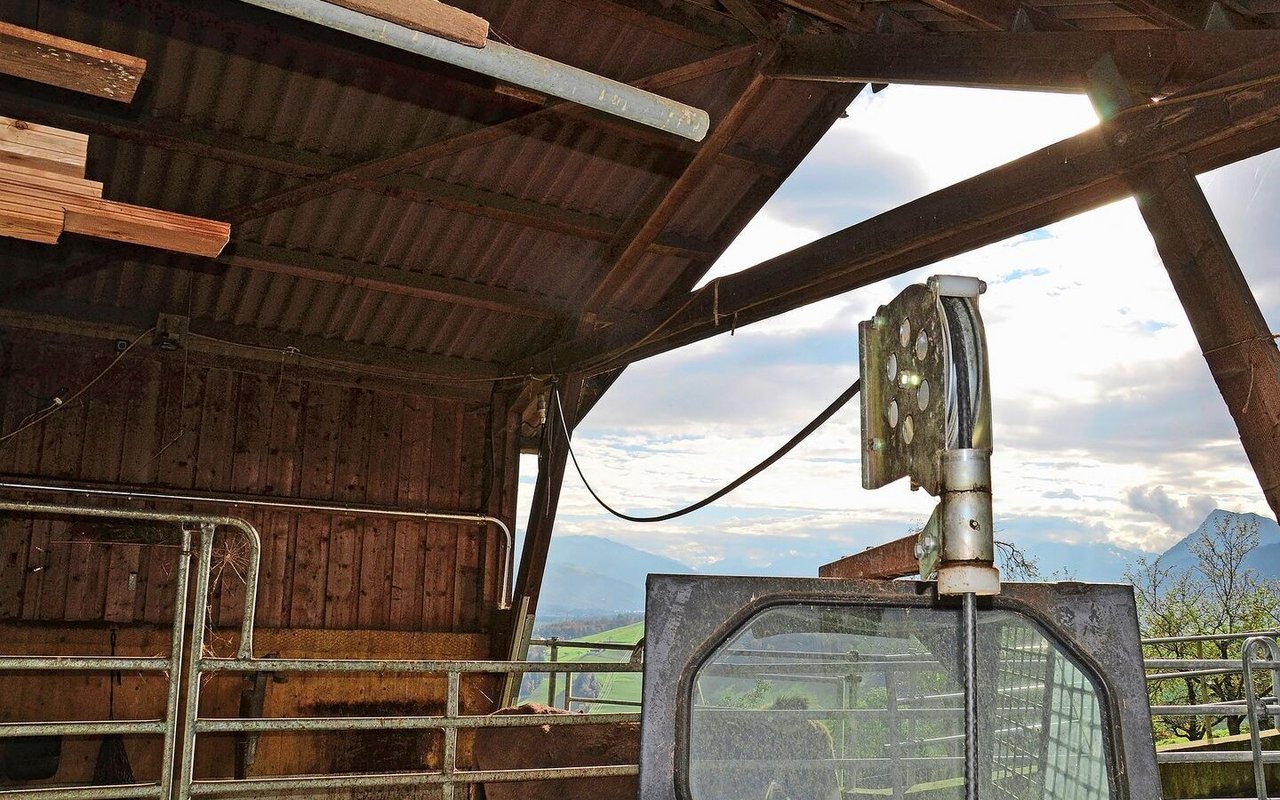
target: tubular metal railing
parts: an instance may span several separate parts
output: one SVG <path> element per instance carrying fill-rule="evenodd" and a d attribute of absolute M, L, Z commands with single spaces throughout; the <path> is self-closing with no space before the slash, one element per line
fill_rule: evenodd
<path fill-rule="evenodd" d="M 1264 751 L 1261 734 L 1267 722 L 1280 717 L 1280 646 L 1277 642 L 1278 630 L 1144 639 L 1143 646 L 1201 642 L 1243 641 L 1240 658 L 1151 658 L 1145 660 L 1148 681 L 1201 678 L 1215 675 L 1242 674 L 1243 699 L 1193 704 L 1158 704 L 1150 706 L 1153 718 L 1164 716 L 1187 716 L 1207 718 L 1232 717 L 1243 718 L 1249 729 L 1250 751 L 1213 750 L 1191 751 L 1157 751 L 1157 763 L 1182 764 L 1205 763 L 1252 763 L 1255 793 L 1258 800 L 1269 800 L 1265 771 L 1267 764 L 1280 764 L 1280 751 Z M 1254 672 L 1257 668 L 1270 672 L 1270 695 L 1259 694 Z M 1259 650 L 1264 653 L 1264 658 L 1258 659 Z"/>
<path fill-rule="evenodd" d="M 254 658 L 253 653 L 254 614 L 262 544 L 257 530 L 244 520 L 229 517 L 2 500 L 0 511 L 36 515 L 103 518 L 172 523 L 178 540 L 171 641 L 168 657 L 0 656 L 0 675 L 18 672 L 70 672 L 93 673 L 120 671 L 161 674 L 166 682 L 165 719 L 27 722 L 0 723 L 0 738 L 43 736 L 162 736 L 160 773 L 154 781 L 112 785 L 0 788 L 0 800 L 117 800 L 127 798 L 155 798 L 162 800 L 437 786 L 445 800 L 452 800 L 457 788 L 474 783 L 636 775 L 637 764 L 535 769 L 495 770 L 459 769 L 457 746 L 459 729 L 577 725 L 636 720 L 638 714 L 488 716 L 461 714 L 460 689 L 463 675 L 638 671 L 638 667 L 626 664 L 561 665 L 523 661 L 366 660 Z M 433 729 L 443 731 L 443 756 L 440 770 L 328 775 L 299 775 L 230 779 L 195 779 L 196 744 L 201 735 Z M 274 718 L 212 718 L 199 715 L 199 701 L 205 680 L 217 674 L 277 674 L 282 673 L 443 674 L 448 688 L 444 715 Z M 224 659 L 204 654 L 215 532 L 228 529 L 247 540 L 244 612 L 236 655 Z M 192 547 L 197 538 L 193 600 L 188 603 Z"/>

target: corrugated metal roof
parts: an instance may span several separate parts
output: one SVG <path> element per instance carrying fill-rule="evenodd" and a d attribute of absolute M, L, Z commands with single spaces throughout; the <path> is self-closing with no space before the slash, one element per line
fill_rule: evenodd
<path fill-rule="evenodd" d="M 185 127 L 194 143 L 181 152 L 159 138 L 93 136 L 90 176 L 103 179 L 110 198 L 215 218 L 344 166 L 393 155 L 535 111 L 538 105 L 494 91 L 486 80 L 228 0 L 191 5 L 177 0 L 111 0 L 90 4 L 47 0 L 39 5 L 39 29 L 141 56 L 149 61 L 143 91 L 128 112 L 140 126 L 152 120 Z M 535 126 L 407 169 L 409 180 L 441 181 L 461 194 L 477 189 L 518 209 L 505 215 L 433 202 L 420 190 L 407 199 L 347 186 L 234 226 L 234 240 L 395 270 L 519 292 L 570 307 L 585 300 L 625 243 L 620 232 L 694 158 L 698 148 L 638 130 L 620 136 L 624 123 L 592 124 L 589 115 L 546 115 Z M 374 289 L 273 271 L 226 265 L 193 272 L 190 264 L 132 254 L 41 293 L 45 299 L 111 310 L 181 313 L 238 327 L 501 364 L 547 346 L 568 322 Z M 753 167 L 749 158 L 719 157 L 671 216 L 665 232 L 706 252 L 696 259 L 670 250 L 649 252 L 633 266 L 610 305 L 621 311 L 643 311 L 706 268 L 831 121 L 833 103 L 849 100 L 850 87 L 777 81 L 767 87 L 725 151 L 766 154 L 770 163 Z M 712 51 L 592 10 L 601 0 L 478 0 L 457 3 L 491 20 L 495 37 L 542 55 L 627 82 L 707 58 Z M 661 89 L 668 96 L 705 108 L 718 120 L 734 105 L 749 63 Z M 1076 2 L 1051 9 L 1085 27 L 1148 26 L 1113 4 Z M 539 212 L 529 204 L 576 213 L 591 235 L 579 236 L 516 220 Z M 938 31 L 968 26 L 918 2 L 895 2 L 888 5 Z M 69 106 L 95 103 L 58 95 L 54 99 Z"/>

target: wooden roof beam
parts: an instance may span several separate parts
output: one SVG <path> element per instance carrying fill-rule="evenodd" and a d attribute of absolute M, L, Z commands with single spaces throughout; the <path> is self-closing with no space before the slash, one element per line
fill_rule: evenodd
<path fill-rule="evenodd" d="M 129 118 L 81 109 L 67 109 L 57 104 L 16 95 L 0 90 L 0 108 L 10 109 L 28 119 L 36 119 L 101 135 L 279 174 L 312 178 L 349 167 L 351 163 L 326 155 L 299 150 L 279 144 L 201 129 L 152 117 Z M 352 188 L 446 208 L 593 241 L 608 242 L 618 231 L 621 221 L 402 172 L 352 184 Z M 713 258 L 714 251 L 707 245 L 667 236 L 654 243 L 652 252 L 703 261 Z M 777 168 L 771 163 L 757 165 L 751 161 L 747 168 L 771 173 Z"/>
<path fill-rule="evenodd" d="M 1280 31 L 1166 31 L 904 34 L 864 34 L 848 36 L 784 37 L 774 60 L 764 69 L 767 75 L 782 79 L 859 83 L 873 82 L 1046 91 L 1085 92 L 1090 84 L 1088 69 L 1109 54 L 1132 89 L 1150 98 L 1172 93 L 1280 51 Z"/>
<path fill-rule="evenodd" d="M 673 181 L 660 180 L 623 226 L 611 244 L 605 271 L 583 303 L 584 322 L 591 324 L 590 317 L 609 304 L 641 258 L 658 238 L 684 202 L 712 167 L 718 155 L 727 147 L 766 91 L 770 81 L 758 73 L 764 60 L 764 56 L 749 67 L 743 87 L 729 110 L 719 117 L 697 153 L 682 173 Z"/>
<path fill-rule="evenodd" d="M 146 67 L 144 59 L 0 21 L 0 72 L 18 77 L 112 100 L 128 103 L 133 99 Z"/>
<path fill-rule="evenodd" d="M 630 322 L 612 326 L 514 362 L 513 371 L 585 370 L 599 373 L 724 331 L 726 317 L 743 326 L 1043 226 L 1129 195 L 1125 174 L 1184 154 L 1193 172 L 1211 169 L 1280 145 L 1280 56 L 1273 56 L 1160 102 L 1129 110 L 1095 128 L 737 273 L 722 277 L 690 295 L 671 299 Z"/>
<path fill-rule="evenodd" d="M 475 360 L 265 329 L 196 317 L 190 320 L 190 341 L 193 347 L 245 355 L 266 353 L 278 362 L 292 347 L 301 352 L 299 360 L 314 365 L 368 367 L 384 375 L 402 380 L 447 383 L 451 380 L 469 383 L 474 381 L 486 386 L 488 381 L 500 379 L 507 374 L 500 365 Z M 43 297 L 18 298 L 6 297 L 0 300 L 0 310 L 64 319 L 83 324 L 124 326 L 133 329 L 134 334 L 155 324 L 162 309 L 114 308 Z"/>
<path fill-rule="evenodd" d="M 751 41 L 752 35 L 734 19 L 693 3 L 658 0 L 567 0 L 572 4 L 669 38 L 707 49 L 715 49 L 727 44 L 744 44 Z"/>
<path fill-rule="evenodd" d="M 510 136 L 529 132 L 550 118 L 565 113 L 565 108 L 574 104 L 557 102 L 538 110 L 492 125 L 484 126 L 462 134 L 448 136 L 393 155 L 372 159 L 301 183 L 288 189 L 225 210 L 220 216 L 233 223 L 241 223 L 332 194 L 347 186 L 411 169 L 419 165 L 495 142 Z M 700 60 L 692 65 L 683 65 L 631 82 L 634 87 L 650 90 L 662 89 L 740 65 L 754 56 L 754 45 L 725 51 Z"/>
<path fill-rule="evenodd" d="M 399 373 L 393 370 L 361 371 L 362 364 L 341 362 L 334 358 L 323 364 L 296 358 L 287 365 L 284 377 L 290 381 L 306 381 L 409 394 L 477 401 L 489 401 L 491 384 L 483 382 L 447 383 L 415 373 Z M 73 337 L 77 340 L 130 340 L 156 321 L 135 313 L 104 313 L 99 308 L 92 312 L 63 306 L 56 315 L 51 307 L 35 312 L 0 307 L 0 327 L 36 331 L 55 336 Z M 281 353 L 268 349 L 248 348 L 235 344 L 194 337 L 188 339 L 186 349 L 177 351 L 161 351 L 157 357 L 181 362 L 188 360 L 193 365 L 277 376 L 281 374 Z"/>

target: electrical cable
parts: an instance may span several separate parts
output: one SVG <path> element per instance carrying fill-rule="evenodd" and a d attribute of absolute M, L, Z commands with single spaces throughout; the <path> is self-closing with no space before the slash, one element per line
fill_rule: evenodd
<path fill-rule="evenodd" d="M 29 418 L 16 428 L 0 437 L 0 444 L 24 431 L 40 423 L 60 410 L 64 409 L 86 392 L 113 369 L 131 350 L 145 338 L 155 331 L 154 326 L 140 334 L 118 353 L 114 359 L 100 372 L 82 387 L 65 399 L 56 398 L 53 404 Z"/>
<path fill-rule="evenodd" d="M 600 506 L 614 516 L 627 521 L 639 523 L 651 523 L 665 521 L 689 514 L 710 504 L 733 491 L 782 458 L 826 422 L 860 391 L 860 379 L 855 381 L 813 420 L 777 450 L 726 486 L 701 500 L 677 510 L 656 516 L 636 516 L 617 511 L 605 502 L 588 482 L 579 464 L 570 442 L 569 432 L 558 389 L 553 384 L 552 395 L 555 405 L 554 412 L 560 422 L 561 431 L 565 437 L 568 453 L 578 474 L 587 490 Z"/>

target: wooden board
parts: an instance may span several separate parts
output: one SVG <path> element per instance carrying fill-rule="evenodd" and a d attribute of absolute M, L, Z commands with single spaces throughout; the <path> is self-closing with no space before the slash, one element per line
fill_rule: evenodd
<path fill-rule="evenodd" d="M 84 178 L 87 158 L 88 135 L 82 134 L 11 118 L 0 116 L 0 163 L 15 165 L 76 178 Z"/>
<path fill-rule="evenodd" d="M 477 48 L 484 47 L 487 39 L 489 23 L 481 17 L 435 0 L 329 0 L 334 4 L 409 28 Z"/>
<path fill-rule="evenodd" d="M 513 518 L 514 453 L 493 469 L 487 405 L 293 380 L 279 374 L 250 374 L 187 361 L 182 355 L 139 345 L 77 401 L 0 447 L 0 474 L 139 485 L 181 490 L 450 511 L 498 511 Z M 259 529 L 264 550 L 256 610 L 260 626 L 483 632 L 490 626 L 498 599 L 499 535 L 490 526 L 208 504 L 197 510 L 246 517 Z M 172 608 L 176 552 L 171 543 L 104 542 L 92 532 L 54 519 L 0 518 L 0 618 L 167 623 Z M 7 360 L 0 371 L 0 431 L 12 430 L 41 405 L 32 396 L 83 385 L 115 358 L 109 343 L 66 335 L 4 328 L 0 337 Z M 242 562 L 220 536 L 214 550 L 230 559 L 212 583 L 211 619 L 220 626 L 237 625 L 243 614 Z M 147 505 L 178 510 L 192 505 Z"/>
<path fill-rule="evenodd" d="M 0 21 L 0 72 L 26 79 L 126 103 L 132 101 L 146 67 L 145 60 L 132 56 Z"/>

